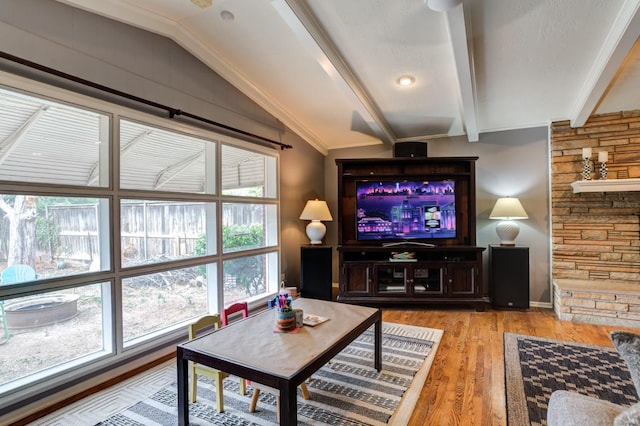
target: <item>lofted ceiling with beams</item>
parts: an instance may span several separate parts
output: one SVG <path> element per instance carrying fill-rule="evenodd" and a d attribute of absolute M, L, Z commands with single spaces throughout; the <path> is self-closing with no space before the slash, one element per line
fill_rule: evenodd
<path fill-rule="evenodd" d="M 445 11 L 433 11 L 424 0 L 211 0 L 57 0 L 63 3 L 170 37 L 325 155 L 332 149 L 411 141 L 422 141 L 464 135 L 473 143 L 485 132 L 549 125 L 549 121 L 569 119 L 574 126 L 581 126 L 591 114 L 640 109 L 640 47 L 635 46 L 640 34 L 640 0 L 465 0 Z M 405 87 L 396 84 L 402 75 L 412 75 L 416 83 Z"/>

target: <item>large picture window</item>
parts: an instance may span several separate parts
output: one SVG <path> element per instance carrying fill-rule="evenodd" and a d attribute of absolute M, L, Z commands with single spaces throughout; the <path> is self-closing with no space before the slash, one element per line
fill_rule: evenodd
<path fill-rule="evenodd" d="M 236 302 L 253 298 L 264 295 L 274 289 L 268 284 L 277 280 L 277 258 L 276 253 L 269 253 L 267 254 L 241 257 L 225 260 L 223 264 L 224 282 L 224 299 L 230 303 Z"/>
<path fill-rule="evenodd" d="M 223 203 L 223 249 L 225 253 L 260 248 L 277 245 L 277 211 L 274 205 L 270 205 L 251 203 Z"/>
<path fill-rule="evenodd" d="M 121 187 L 127 189 L 138 189 L 154 191 L 197 193 L 215 193 L 215 169 L 209 167 L 215 160 L 216 143 L 177 132 L 164 129 L 123 119 L 120 123 L 120 162 L 121 166 L 120 181 Z"/>
<path fill-rule="evenodd" d="M 112 349 L 103 323 L 108 314 L 110 306 L 105 294 L 109 295 L 110 283 L 103 283 L 76 287 L 72 289 L 42 293 L 13 299 L 4 303 L 2 307 L 10 334 L 10 340 L 0 347 L 0 381 L 6 388 L 10 384 L 30 383 L 29 376 L 39 377 L 48 372 L 56 372 L 74 365 L 82 359 L 88 360 L 111 353 Z"/>
<path fill-rule="evenodd" d="M 123 341 L 126 346 L 145 337 L 165 330 L 183 322 L 206 314 L 208 310 L 205 266 L 198 266 L 188 268 L 176 269 L 123 279 L 122 289 Z"/>
<path fill-rule="evenodd" d="M 109 131 L 110 114 L 94 111 L 87 108 L 79 108 L 46 98 L 30 96 L 10 89 L 0 87 L 0 179 L 14 182 L 51 183 L 66 185 L 97 186 L 106 186 L 108 181 L 99 179 L 101 170 L 108 170 Z"/>
<path fill-rule="evenodd" d="M 261 154 L 237 147 L 228 145 L 222 145 L 222 191 L 223 195 L 240 196 L 262 198 L 274 198 L 277 196 L 276 163 L 275 157 L 266 156 Z"/>
<path fill-rule="evenodd" d="M 207 234 L 208 225 L 215 230 L 216 203 L 172 201 L 122 200 L 120 208 L 122 263 L 123 267 L 198 256 L 216 253 L 215 234 Z"/>
<path fill-rule="evenodd" d="M 92 271 L 109 270 L 109 262 L 110 245 L 108 235 L 100 235 L 100 228 L 108 228 L 108 219 L 100 214 L 101 210 L 109 211 L 109 199 L 66 196 L 58 197 L 30 194 L 0 194 L 0 211 L 2 215 L 0 221 L 0 259 L 0 285 L 7 286 L 25 281 L 14 277 L 9 278 L 4 270 L 11 265 L 27 266 L 32 269 L 36 279 L 70 276 Z"/>
<path fill-rule="evenodd" d="M 185 335 L 188 323 L 205 314 L 218 312 L 226 305 L 241 300 L 263 303 L 277 291 L 279 272 L 279 245 L 278 152 L 202 129 L 190 127 L 47 86 L 11 80 L 12 84 L 0 86 L 0 364 L 7 367 L 0 372 L 0 406 L 11 400 L 16 390 L 45 388 L 48 380 L 73 380 L 81 374 L 116 364 Z"/>

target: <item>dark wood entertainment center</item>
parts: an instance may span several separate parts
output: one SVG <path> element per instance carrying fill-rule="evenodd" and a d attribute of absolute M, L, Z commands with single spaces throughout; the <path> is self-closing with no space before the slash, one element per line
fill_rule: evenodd
<path fill-rule="evenodd" d="M 442 157 L 431 158 L 337 159 L 338 175 L 338 203 L 339 301 L 366 305 L 447 304 L 470 304 L 478 310 L 484 310 L 482 256 L 485 247 L 476 247 L 475 172 L 476 157 Z M 455 211 L 456 235 L 446 238 L 404 240 L 400 238 L 380 240 L 366 240 L 358 239 L 356 182 L 377 180 L 419 181 L 444 180 L 455 182 Z"/>

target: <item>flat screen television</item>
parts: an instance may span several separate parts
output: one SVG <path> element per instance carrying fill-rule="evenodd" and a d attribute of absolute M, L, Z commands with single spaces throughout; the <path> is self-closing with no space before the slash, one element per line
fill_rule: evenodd
<path fill-rule="evenodd" d="M 455 181 L 446 179 L 425 181 L 413 180 L 378 180 L 356 181 L 356 239 L 360 241 L 378 241 L 383 242 L 428 240 L 456 238 L 456 228 Z"/>

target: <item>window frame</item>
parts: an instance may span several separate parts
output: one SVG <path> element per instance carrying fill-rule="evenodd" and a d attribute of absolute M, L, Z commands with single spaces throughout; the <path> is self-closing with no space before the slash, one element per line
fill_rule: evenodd
<path fill-rule="evenodd" d="M 100 159 L 100 179 L 105 179 L 107 170 L 109 174 L 106 186 L 86 186 L 0 181 L 0 193 L 51 196 L 99 197 L 109 199 L 109 207 L 100 213 L 107 216 L 107 221 L 98 232 L 105 232 L 111 245 L 103 248 L 111 260 L 110 267 L 103 270 L 63 277 L 47 278 L 27 283 L 0 287 L 0 300 L 7 300 L 23 296 L 99 283 L 110 283 L 103 286 L 103 297 L 107 298 L 104 309 L 110 309 L 103 322 L 103 332 L 109 341 L 108 352 L 92 359 L 69 363 L 69 368 L 55 368 L 47 374 L 37 374 L 13 387 L 0 386 L 0 405 L 18 404 L 25 398 L 45 394 L 52 384 L 89 378 L 132 359 L 147 356 L 151 350 L 161 348 L 156 354 L 171 353 L 175 343 L 186 336 L 186 321 L 175 325 L 149 339 L 144 339 L 129 346 L 123 345 L 121 308 L 122 300 L 122 280 L 145 274 L 200 265 L 215 265 L 216 283 L 223 283 L 223 261 L 231 259 L 258 255 L 277 256 L 276 271 L 270 271 L 269 294 L 255 300 L 254 304 L 266 304 L 266 300 L 277 291 L 282 254 L 280 236 L 281 229 L 280 184 L 280 156 L 276 149 L 220 133 L 130 108 L 0 71 L 0 86 L 6 89 L 110 115 L 108 157 Z M 120 188 L 119 132 L 120 118 L 147 124 L 209 141 L 215 141 L 215 194 L 194 194 Z M 125 267 L 121 265 L 120 229 L 120 201 L 124 199 L 176 201 L 215 202 L 217 219 L 215 245 L 215 253 L 197 257 L 173 260 L 160 264 L 148 264 Z M 241 203 L 262 204 L 276 207 L 276 244 L 243 251 L 224 253 L 222 247 L 222 205 L 228 203 Z M 274 196 L 261 198 L 222 195 L 221 165 L 223 144 L 273 157 L 276 166 L 269 177 L 275 176 Z M 216 289 L 208 288 L 209 313 L 220 312 L 223 306 L 223 286 L 218 284 Z"/>

